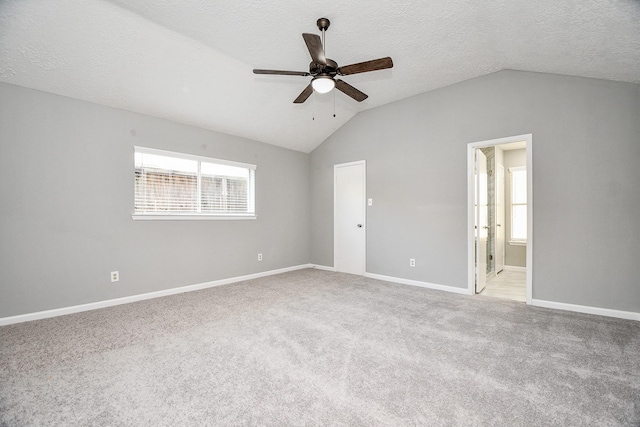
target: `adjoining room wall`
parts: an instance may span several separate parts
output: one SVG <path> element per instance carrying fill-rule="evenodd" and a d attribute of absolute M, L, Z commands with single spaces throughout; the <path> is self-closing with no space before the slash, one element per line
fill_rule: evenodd
<path fill-rule="evenodd" d="M 357 160 L 367 160 L 367 197 L 373 199 L 373 206 L 367 208 L 367 272 L 376 274 L 461 288 L 467 288 L 467 143 L 533 133 L 533 299 L 635 312 L 640 312 L 640 222 L 637 217 L 640 210 L 640 85 L 530 72 L 502 71 L 360 113 L 311 153 L 312 224 L 311 253 L 312 263 L 333 266 L 333 193 L 332 173 L 334 164 Z M 416 267 L 409 267 L 409 258 L 416 258 Z"/>
<path fill-rule="evenodd" d="M 310 207 L 309 190 L 309 155 L 241 138 L 7 84 L 0 84 L 0 269 L 0 318 L 101 301 L 305 264 L 309 262 Z M 256 164 L 256 220 L 132 221 L 134 191 L 133 149 L 135 145 Z M 110 283 L 110 271 L 120 272 L 120 282 Z M 263 253 L 264 261 L 257 262 L 258 252 Z"/>

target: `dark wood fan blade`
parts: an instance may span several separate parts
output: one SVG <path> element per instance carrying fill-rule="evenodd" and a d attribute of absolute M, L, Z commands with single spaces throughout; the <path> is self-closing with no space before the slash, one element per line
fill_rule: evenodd
<path fill-rule="evenodd" d="M 341 75 L 348 75 L 372 71 L 385 69 L 393 67 L 393 60 L 389 57 L 388 57 L 378 59 L 349 65 L 337 68 L 337 73 Z"/>
<path fill-rule="evenodd" d="M 312 59 L 314 63 L 318 64 L 327 65 L 324 50 L 320 36 L 314 34 L 306 33 L 302 34 Z"/>
<path fill-rule="evenodd" d="M 300 94 L 293 102 L 296 103 L 304 103 L 312 93 L 314 91 L 310 83 Z"/>
<path fill-rule="evenodd" d="M 336 83 L 336 88 L 357 101 L 361 102 L 369 97 L 367 95 L 354 87 L 343 81 L 337 78 Z"/>
<path fill-rule="evenodd" d="M 278 75 L 304 76 L 310 76 L 309 72 L 289 71 L 275 70 L 253 69 L 253 73 L 256 74 Z"/>

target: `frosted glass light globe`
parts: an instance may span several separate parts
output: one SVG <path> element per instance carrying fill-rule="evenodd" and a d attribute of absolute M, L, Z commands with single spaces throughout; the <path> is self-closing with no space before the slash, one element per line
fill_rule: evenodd
<path fill-rule="evenodd" d="M 335 81 L 331 78 L 327 76 L 318 76 L 313 79 L 311 84 L 314 90 L 319 93 L 327 93 L 331 91 L 335 86 Z"/>

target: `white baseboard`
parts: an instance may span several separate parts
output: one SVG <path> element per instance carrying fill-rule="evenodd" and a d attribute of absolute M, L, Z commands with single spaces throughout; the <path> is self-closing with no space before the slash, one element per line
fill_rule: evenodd
<path fill-rule="evenodd" d="M 85 304 L 7 317 L 0 318 L 0 326 L 53 317 L 123 304 L 204 289 L 273 275 L 308 268 L 314 268 L 327 271 L 335 271 L 335 267 L 309 264 L 295 266 L 229 278 L 142 294 Z M 640 321 L 640 313 L 564 303 L 536 299 L 532 299 L 531 305 L 541 307 L 633 320 Z M 470 291 L 466 288 L 461 288 L 371 273 L 365 273 L 363 276 L 379 280 L 460 294 L 471 295 Z M 512 268 L 525 268 L 512 266 Z"/>
<path fill-rule="evenodd" d="M 0 318 L 0 326 L 53 317 L 86 311 L 134 302 L 199 290 L 224 285 L 268 276 L 302 269 L 316 267 L 310 263 L 296 266 L 262 272 L 241 276 L 174 288 L 142 294 L 107 300 L 91 303 L 55 309 L 26 314 Z"/>
<path fill-rule="evenodd" d="M 526 272 L 526 267 L 518 266 L 513 266 L 505 265 L 504 267 L 504 271 L 513 271 L 522 272 Z"/>
<path fill-rule="evenodd" d="M 334 272 L 336 271 L 335 267 L 319 265 L 312 265 L 313 268 L 321 270 Z"/>
<path fill-rule="evenodd" d="M 531 305 L 541 307 L 590 314 L 633 320 L 640 321 L 640 313 L 636 312 L 632 312 L 610 309 L 588 306 L 577 305 L 573 304 L 550 301 L 546 300 L 532 299 Z"/>
<path fill-rule="evenodd" d="M 414 286 L 443 291 L 467 295 L 471 295 L 471 294 L 468 288 L 460 288 L 451 286 L 435 284 L 431 283 L 413 280 L 394 277 L 371 273 L 365 273 L 364 276 L 369 278 L 396 283 Z"/>

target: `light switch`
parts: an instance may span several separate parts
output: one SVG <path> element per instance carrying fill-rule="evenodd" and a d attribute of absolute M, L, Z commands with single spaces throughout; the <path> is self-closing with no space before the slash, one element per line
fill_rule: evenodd
<path fill-rule="evenodd" d="M 374 199 L 370 198 L 368 200 L 368 206 L 372 206 L 373 204 L 373 200 Z"/>

